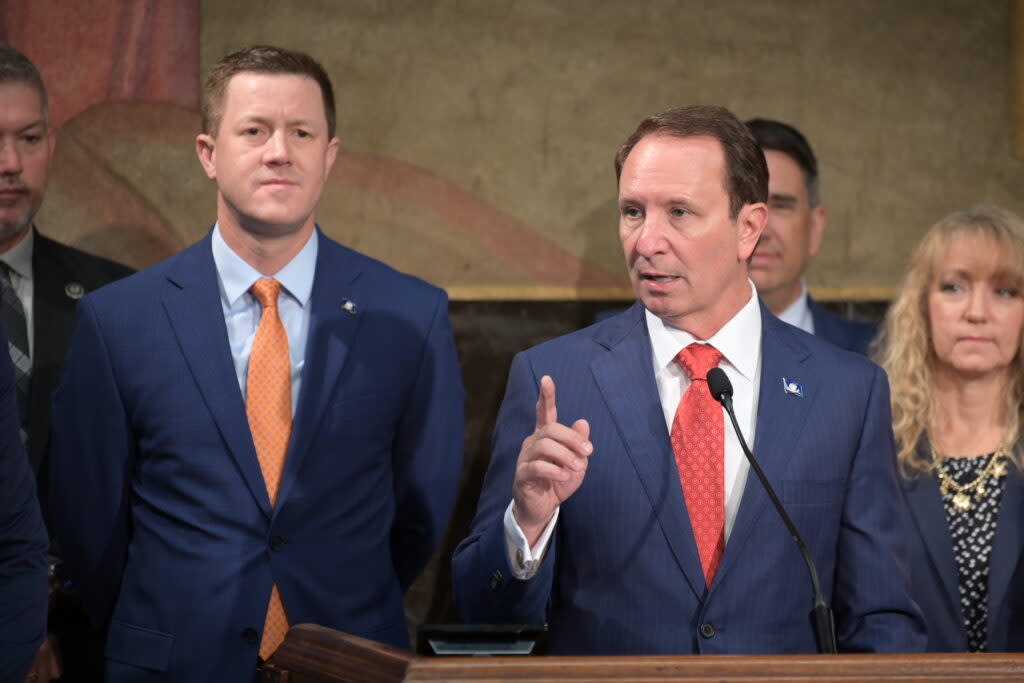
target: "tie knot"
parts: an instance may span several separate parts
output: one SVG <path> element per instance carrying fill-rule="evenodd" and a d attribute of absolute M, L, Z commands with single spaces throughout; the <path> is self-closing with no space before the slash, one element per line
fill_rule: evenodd
<path fill-rule="evenodd" d="M 254 295 L 264 308 L 276 308 L 281 287 L 281 285 L 277 280 L 270 278 L 261 278 L 252 285 L 251 290 Z"/>
<path fill-rule="evenodd" d="M 692 381 L 701 380 L 706 380 L 707 371 L 717 366 L 723 357 L 721 352 L 710 344 L 695 343 L 690 344 L 677 354 L 676 360 L 682 367 Z"/>

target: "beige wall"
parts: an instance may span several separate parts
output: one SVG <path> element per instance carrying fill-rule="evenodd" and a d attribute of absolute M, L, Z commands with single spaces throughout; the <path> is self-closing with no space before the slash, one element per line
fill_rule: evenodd
<path fill-rule="evenodd" d="M 742 117 L 764 116 L 788 121 L 805 131 L 821 161 L 824 196 L 831 216 L 824 248 L 810 272 L 810 283 L 828 295 L 847 297 L 887 295 L 896 284 L 909 248 L 933 221 L 951 211 L 987 200 L 1024 213 L 1024 165 L 1011 157 L 1007 119 L 1010 0 L 718 0 L 714 2 L 655 0 L 452 0 L 336 1 L 206 0 L 200 5 L 200 69 L 231 49 L 259 41 L 307 50 L 324 63 L 338 87 L 340 134 L 346 151 L 322 207 L 321 221 L 331 235 L 446 287 L 457 297 L 605 295 L 626 283 L 616 232 L 612 155 L 641 117 L 670 106 L 697 102 L 725 104 Z M 212 221 L 210 188 L 202 184 L 198 164 L 188 161 L 135 188 L 162 219 L 187 244 Z M 189 174 L 188 196 L 168 196 L 166 184 Z M 134 163 L 122 148 L 119 163 Z"/>

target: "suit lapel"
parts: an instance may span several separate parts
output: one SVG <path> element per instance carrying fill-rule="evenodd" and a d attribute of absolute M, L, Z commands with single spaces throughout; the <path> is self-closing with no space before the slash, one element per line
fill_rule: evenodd
<path fill-rule="evenodd" d="M 286 499 L 299 472 L 328 406 L 341 395 L 342 389 L 337 386 L 355 334 L 362 320 L 374 311 L 368 309 L 370 301 L 365 291 L 361 264 L 350 252 L 318 233 L 319 240 L 316 270 L 310 302 L 310 323 L 300 393 L 293 422 L 292 435 L 278 498 L 278 510 Z M 350 311 L 343 308 L 345 301 L 353 303 Z"/>
<path fill-rule="evenodd" d="M 1024 516 L 1024 496 L 1021 489 L 1024 484 L 1020 471 L 1015 465 L 1009 464 L 1002 495 L 990 563 L 988 607 L 989 633 L 993 633 L 993 619 L 997 618 L 1009 590 L 1013 574 L 1018 565 L 1024 543 L 1021 521 Z"/>
<path fill-rule="evenodd" d="M 944 601 L 951 614 L 953 623 L 963 624 L 956 567 L 949 528 L 937 479 L 932 474 L 922 474 L 911 480 L 900 479 L 911 517 L 924 544 L 935 573 L 940 577 L 944 596 Z M 921 441 L 918 450 L 929 448 L 925 440 Z"/>
<path fill-rule="evenodd" d="M 162 298 L 162 303 L 186 362 L 212 416 L 251 493 L 267 516 L 271 514 L 270 501 L 254 447 L 230 350 L 209 233 L 206 238 L 182 252 L 180 258 L 168 275 L 168 286 Z"/>
<path fill-rule="evenodd" d="M 774 488 L 778 488 L 786 467 L 795 449 L 801 448 L 799 436 L 821 389 L 814 381 L 816 377 L 809 373 L 806 363 L 812 354 L 800 341 L 797 332 L 767 312 L 762 303 L 762 354 L 756 430 L 752 452 Z M 737 561 L 737 556 L 744 551 L 748 538 L 763 514 L 776 515 L 764 488 L 752 470 L 748 474 L 739 509 L 713 587 L 721 585 L 729 570 Z M 783 391 L 783 379 L 799 383 L 804 391 L 802 397 Z"/>
<path fill-rule="evenodd" d="M 691 588 L 698 598 L 705 594 L 705 581 L 681 487 L 657 390 L 651 361 L 652 351 L 641 304 L 635 304 L 628 314 L 619 317 L 620 325 L 609 325 L 596 341 L 607 348 L 609 352 L 592 361 L 591 368 L 596 383 L 623 438 L 626 452 L 636 470 L 673 553 Z"/>
<path fill-rule="evenodd" d="M 75 301 L 68 296 L 65 290 L 70 276 L 53 257 L 50 247 L 50 241 L 37 232 L 34 236 L 32 259 L 33 281 L 33 323 L 34 327 L 32 369 L 29 404 L 30 409 L 29 432 L 30 457 L 34 471 L 38 472 L 48 440 L 50 427 L 50 410 L 49 401 L 59 381 L 60 372 L 74 327 Z M 45 320 L 45 329 L 40 325 Z"/>

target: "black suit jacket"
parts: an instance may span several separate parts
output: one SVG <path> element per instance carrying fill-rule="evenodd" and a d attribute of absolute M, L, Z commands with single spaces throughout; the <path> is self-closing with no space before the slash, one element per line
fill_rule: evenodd
<path fill-rule="evenodd" d="M 39 484 L 38 491 L 44 515 L 48 517 L 48 458 L 47 453 L 51 423 L 52 395 L 59 381 L 63 362 L 67 352 L 75 322 L 75 306 L 82 295 L 132 273 L 132 269 L 112 261 L 88 254 L 45 237 L 37 231 L 35 235 L 32 255 L 34 344 L 32 362 L 32 378 L 29 397 L 28 440 L 27 446 L 30 462 Z"/>

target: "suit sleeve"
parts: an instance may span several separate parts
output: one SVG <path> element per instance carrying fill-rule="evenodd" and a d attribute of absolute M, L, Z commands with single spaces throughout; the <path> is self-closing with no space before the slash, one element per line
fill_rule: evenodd
<path fill-rule="evenodd" d="M 464 451 L 464 392 L 454 338 L 448 315 L 447 296 L 442 292 L 437 295 L 433 316 L 426 334 L 422 355 L 411 394 L 399 422 L 394 447 L 394 490 L 396 502 L 395 522 L 391 534 L 392 557 L 402 590 L 406 590 L 428 562 L 446 529 L 458 490 Z"/>
<path fill-rule="evenodd" d="M 887 380 L 881 370 L 876 367 L 865 415 L 864 427 L 849 479 L 840 530 L 833 604 L 836 620 L 837 642 L 840 652 L 922 652 L 926 644 L 925 627 L 920 611 L 910 596 L 907 543 L 908 524 L 899 489 Z"/>
<path fill-rule="evenodd" d="M 544 559 L 535 575 L 527 580 L 516 579 L 509 562 L 503 517 L 512 497 L 516 463 L 523 440 L 535 429 L 539 382 L 526 354 L 520 353 L 513 359 L 505 395 L 497 420 L 492 446 L 492 456 L 482 489 L 477 511 L 468 536 L 458 545 L 453 558 L 454 597 L 460 616 L 467 622 L 490 623 L 540 623 L 546 621 L 546 610 L 552 586 L 557 552 L 557 528 L 552 537 Z"/>
<path fill-rule="evenodd" d="M 48 539 L 36 495 L 36 488 L 20 437 L 13 370 L 7 350 L 7 340 L 0 331 L 0 456 L 0 681 L 21 681 L 28 674 L 36 652 L 45 634 L 48 596 L 47 591 L 47 555 Z"/>
<path fill-rule="evenodd" d="M 129 540 L 129 488 L 134 459 L 134 447 L 127 414 L 116 382 L 110 352 L 105 342 L 97 314 L 87 297 L 78 304 L 76 326 L 61 382 L 55 394 L 51 458 L 51 510 L 55 534 L 61 547 L 68 575 L 96 625 L 106 627 L 118 593 Z"/>

